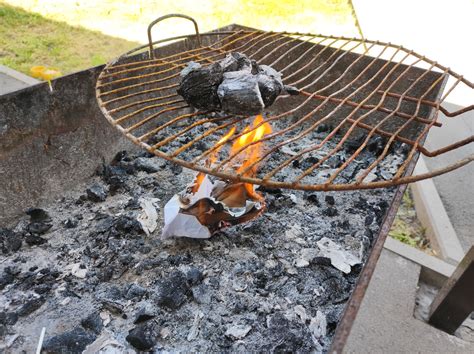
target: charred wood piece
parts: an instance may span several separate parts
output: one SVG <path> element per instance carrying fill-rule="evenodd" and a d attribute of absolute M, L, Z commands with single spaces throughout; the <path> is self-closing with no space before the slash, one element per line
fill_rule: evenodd
<path fill-rule="evenodd" d="M 265 65 L 258 65 L 255 60 L 250 60 L 246 55 L 235 52 L 229 54 L 223 59 L 205 67 L 195 62 L 189 62 L 181 72 L 181 82 L 177 91 L 185 100 L 191 106 L 201 110 L 218 111 L 236 115 L 253 115 L 261 113 L 264 109 L 272 105 L 279 95 L 284 93 L 295 95 L 299 93 L 298 89 L 283 85 L 281 74 L 269 66 Z"/>

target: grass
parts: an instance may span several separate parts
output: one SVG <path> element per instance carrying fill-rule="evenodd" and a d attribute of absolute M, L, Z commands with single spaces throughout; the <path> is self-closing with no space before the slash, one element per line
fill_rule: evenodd
<path fill-rule="evenodd" d="M 419 221 L 416 216 L 416 212 L 410 189 L 408 187 L 403 197 L 402 202 L 390 231 L 389 236 L 400 241 L 401 242 L 420 249 L 430 254 L 434 254 L 434 251 L 431 249 L 429 241 L 425 235 L 425 230 Z"/>
<path fill-rule="evenodd" d="M 354 28 L 351 10 L 348 0 L 241 0 L 209 0 L 196 2 L 192 0 L 156 1 L 116 0 L 101 1 L 91 0 L 4 0 L 4 2 L 20 7 L 28 11 L 38 13 L 49 19 L 66 22 L 71 25 L 80 26 L 90 29 L 99 30 L 107 34 L 123 38 L 132 38 L 136 40 L 144 40 L 146 25 L 158 17 L 170 13 L 182 13 L 194 17 L 199 23 L 201 30 L 205 31 L 232 23 L 237 23 L 269 30 L 299 30 L 307 32 L 313 32 L 326 29 L 325 25 L 331 22 L 340 27 L 347 23 Z M 165 36 L 183 34 L 183 25 L 187 30 L 192 27 L 183 20 L 168 20 L 165 24 L 158 26 L 157 34 Z"/>
<path fill-rule="evenodd" d="M 198 21 L 201 32 L 206 31 L 232 23 L 237 23 L 269 30 L 281 30 L 311 32 L 332 32 L 341 28 L 346 35 L 357 35 L 348 0 L 301 0 L 297 1 L 257 0 L 238 1 L 234 0 L 214 0 L 199 2 L 192 0 L 158 1 L 114 0 L 101 1 L 89 0 L 0 0 L 0 63 L 27 74 L 31 66 L 42 65 L 57 68 L 64 74 L 103 63 L 146 41 L 146 28 L 151 21 L 167 13 L 185 13 L 193 17 Z M 171 19 L 157 25 L 153 32 L 155 39 L 190 33 L 192 25 L 183 19 Z"/>
<path fill-rule="evenodd" d="M 98 32 L 70 26 L 64 23 L 46 19 L 39 15 L 32 13 L 4 4 L 0 2 L 0 44 L 0 64 L 4 65 L 29 75 L 31 66 L 40 65 L 57 68 L 64 74 L 101 64 L 138 45 L 137 43 L 104 35 Z"/>

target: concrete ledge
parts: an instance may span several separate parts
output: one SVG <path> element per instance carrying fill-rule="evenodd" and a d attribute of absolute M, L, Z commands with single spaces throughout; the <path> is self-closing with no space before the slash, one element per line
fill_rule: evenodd
<path fill-rule="evenodd" d="M 428 284 L 440 287 L 443 285 L 447 278 L 449 278 L 456 268 L 456 267 L 436 257 L 431 256 L 417 249 L 392 238 L 388 237 L 384 245 L 384 248 L 393 252 L 404 258 L 413 262 L 421 266 L 420 280 Z"/>
<path fill-rule="evenodd" d="M 450 277 L 456 268 L 456 267 L 436 257 L 431 256 L 417 249 L 392 238 L 388 237 L 383 247 L 399 255 L 420 265 L 420 266 L 434 270 L 437 273 L 447 278 Z"/>
<path fill-rule="evenodd" d="M 446 261 L 453 264 L 457 264 L 463 258 L 464 254 L 462 247 L 459 241 L 435 186 L 431 178 L 412 184 L 413 197 L 418 218 L 422 224 L 426 229 L 426 234 L 432 243 L 434 247 Z M 427 166 L 421 156 L 415 168 L 414 174 L 420 174 L 428 172 Z"/>
<path fill-rule="evenodd" d="M 384 248 L 371 280 L 343 352 L 348 353 L 466 353 L 474 353 L 474 344 L 443 332 L 413 317 L 418 282 L 419 282 L 421 266 Z"/>
<path fill-rule="evenodd" d="M 24 83 L 29 85 L 33 85 L 39 83 L 40 81 L 24 74 L 12 69 L 2 65 L 0 65 L 0 73 L 2 73 L 18 81 L 20 81 Z"/>

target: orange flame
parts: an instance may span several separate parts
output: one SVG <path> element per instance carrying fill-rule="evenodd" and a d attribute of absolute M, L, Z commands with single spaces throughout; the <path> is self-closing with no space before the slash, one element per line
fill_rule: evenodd
<path fill-rule="evenodd" d="M 269 123 L 265 122 L 262 116 L 258 114 L 251 125 L 246 127 L 243 132 L 244 134 L 235 141 L 231 149 L 231 155 L 238 153 L 240 149 L 249 144 L 254 143 L 239 153 L 238 157 L 242 162 L 241 166 L 237 170 L 238 173 L 244 172 L 244 176 L 251 177 L 255 175 L 257 169 L 257 165 L 252 166 L 250 171 L 243 172 L 262 156 L 262 143 L 255 143 L 262 139 L 266 135 L 271 133 L 272 129 Z M 251 127 L 254 128 L 263 122 L 263 124 L 251 131 Z"/>
<path fill-rule="evenodd" d="M 199 172 L 196 176 L 195 180 L 191 190 L 192 194 L 195 194 L 198 190 L 204 179 L 206 174 L 202 172 Z"/>
<path fill-rule="evenodd" d="M 237 139 L 233 144 L 230 151 L 231 156 L 237 153 L 236 160 L 240 162 L 240 166 L 236 168 L 236 172 L 246 177 L 254 177 L 257 171 L 258 165 L 256 162 L 261 158 L 263 150 L 263 146 L 262 142 L 259 142 L 264 136 L 270 134 L 272 131 L 271 125 L 263 119 L 262 115 L 257 115 L 252 124 L 246 127 L 243 131 L 244 134 Z M 223 144 L 216 148 L 216 149 L 207 161 L 208 166 L 214 164 L 217 160 L 218 153 L 224 145 L 224 143 L 234 135 L 236 128 L 234 127 L 218 141 L 216 145 Z M 262 197 L 254 191 L 253 185 L 249 183 L 244 183 L 245 190 L 246 190 L 249 197 L 256 200 L 262 200 Z M 200 172 L 196 177 L 192 192 L 196 193 L 206 174 Z M 244 150 L 239 153 L 240 149 L 249 144 L 252 144 Z M 258 129 L 250 130 L 259 125 Z"/>
<path fill-rule="evenodd" d="M 218 154 L 221 149 L 224 145 L 224 144 L 220 145 L 219 144 L 223 143 L 229 139 L 235 132 L 236 129 L 234 125 L 231 130 L 218 141 L 217 145 L 219 145 L 217 149 L 214 151 L 206 163 L 210 166 L 216 162 Z M 193 194 L 197 192 L 200 186 L 204 179 L 205 175 L 203 172 L 199 172 L 196 177 L 192 188 L 192 192 Z"/>
<path fill-rule="evenodd" d="M 213 153 L 211 156 L 211 158 L 209 160 L 210 165 L 214 164 L 216 162 L 218 153 L 224 145 L 223 143 L 226 141 L 235 133 L 236 128 L 234 125 L 231 130 L 218 141 L 216 145 L 220 145 Z"/>
<path fill-rule="evenodd" d="M 261 158 L 263 150 L 263 146 L 262 142 L 258 142 L 266 135 L 270 134 L 272 131 L 271 125 L 263 120 L 262 115 L 257 115 L 252 124 L 252 128 L 261 125 L 252 131 L 249 125 L 244 130 L 244 134 L 235 141 L 231 149 L 231 155 L 236 154 L 240 149 L 249 144 L 252 144 L 237 155 L 238 159 L 242 161 L 241 165 L 237 169 L 237 173 L 241 173 L 246 177 L 253 177 L 256 175 L 258 164 L 255 163 Z M 247 191 L 248 195 L 255 199 L 262 199 L 261 196 L 254 192 L 253 185 L 246 182 L 244 185 Z"/>

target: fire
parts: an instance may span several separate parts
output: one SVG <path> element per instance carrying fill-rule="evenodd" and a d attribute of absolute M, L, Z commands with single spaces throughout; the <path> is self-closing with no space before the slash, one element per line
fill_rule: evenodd
<path fill-rule="evenodd" d="M 229 139 L 235 132 L 236 128 L 235 129 L 235 125 L 231 130 L 218 141 L 217 145 L 219 145 L 218 147 L 213 153 L 210 157 L 207 162 L 208 165 L 211 166 L 216 162 L 218 155 L 219 152 L 224 145 L 221 143 L 223 143 Z M 195 179 L 194 184 L 192 188 L 192 194 L 196 193 L 203 180 L 205 176 L 205 174 L 201 172 L 199 172 Z"/>
<path fill-rule="evenodd" d="M 237 169 L 237 173 L 241 173 L 246 177 L 255 177 L 258 165 L 255 162 L 259 160 L 263 151 L 263 143 L 256 143 L 261 140 L 264 136 L 270 134 L 272 131 L 271 125 L 263 120 L 262 115 L 257 115 L 252 124 L 252 127 L 248 126 L 243 130 L 244 134 L 235 141 L 231 149 L 231 155 L 235 154 L 244 146 L 248 144 L 255 143 L 251 146 L 239 153 L 238 158 L 241 162 L 241 164 Z M 251 198 L 260 200 L 262 197 L 255 192 L 252 184 L 244 183 L 244 186 L 248 194 Z M 254 128 L 259 125 L 262 124 L 257 128 L 251 131 L 251 127 Z"/>
<path fill-rule="evenodd" d="M 263 146 L 262 142 L 258 142 L 266 135 L 270 134 L 272 131 L 271 125 L 263 120 L 262 115 L 257 115 L 252 124 L 244 128 L 243 133 L 239 138 L 235 140 L 230 150 L 230 155 L 238 154 L 235 159 L 241 164 L 236 168 L 236 172 L 246 177 L 253 177 L 256 175 L 258 164 L 256 163 L 262 155 L 263 150 Z M 216 145 L 219 145 L 207 161 L 208 166 L 212 166 L 217 160 L 219 152 L 224 145 L 223 143 L 230 139 L 235 134 L 236 128 L 234 127 L 218 141 Z M 249 198 L 256 200 L 262 200 L 262 197 L 254 191 L 253 185 L 249 183 L 243 183 L 243 186 Z M 197 191 L 205 176 L 201 171 L 196 177 L 192 190 L 193 194 Z M 239 153 L 238 152 L 241 148 L 251 143 L 255 143 Z M 257 129 L 252 129 L 259 125 Z"/>
<path fill-rule="evenodd" d="M 210 165 L 214 164 L 216 162 L 218 153 L 222 147 L 224 142 L 228 140 L 235 133 L 236 127 L 234 126 L 231 130 L 218 141 L 217 145 L 219 145 L 219 147 L 215 150 L 210 159 Z"/>
<path fill-rule="evenodd" d="M 205 177 L 205 175 L 203 172 L 199 172 L 196 176 L 193 186 L 191 190 L 194 195 L 197 191 L 198 191 L 199 187 L 202 183 Z"/>

